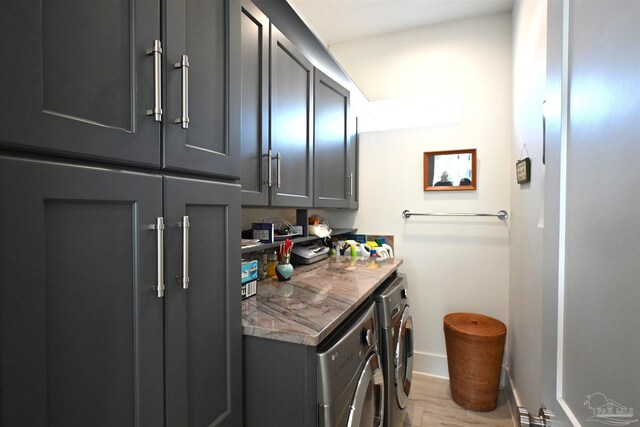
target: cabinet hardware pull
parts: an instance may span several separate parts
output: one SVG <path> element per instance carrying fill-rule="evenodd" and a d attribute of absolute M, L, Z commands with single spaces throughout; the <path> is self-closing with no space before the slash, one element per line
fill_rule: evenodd
<path fill-rule="evenodd" d="M 268 164 L 267 168 L 268 178 L 268 187 L 270 187 L 273 185 L 272 178 L 272 163 L 273 157 L 272 152 L 269 148 L 268 153 Z"/>
<path fill-rule="evenodd" d="M 174 64 L 174 68 L 181 69 L 182 79 L 182 94 L 181 117 L 175 119 L 175 124 L 181 124 L 182 129 L 188 129 L 189 125 L 189 113 L 188 111 L 189 107 L 188 103 L 189 81 L 189 59 L 187 55 L 182 55 L 180 62 Z"/>
<path fill-rule="evenodd" d="M 162 46 L 160 40 L 154 40 L 153 48 L 147 50 L 146 55 L 153 55 L 154 61 L 154 104 L 153 109 L 147 110 L 147 116 L 154 116 L 154 120 L 158 122 L 162 122 L 162 108 L 161 104 L 162 100 L 162 83 L 161 78 L 162 56 Z"/>
<path fill-rule="evenodd" d="M 183 216 L 182 222 L 180 225 L 182 228 L 183 246 L 182 261 L 182 280 L 183 289 L 188 289 L 189 285 L 189 229 L 190 227 L 189 216 Z"/>
<path fill-rule="evenodd" d="M 353 173 L 349 173 L 348 177 L 349 181 L 349 185 L 348 196 L 352 196 L 353 194 Z"/>
<path fill-rule="evenodd" d="M 155 226 L 157 238 L 157 296 L 161 299 L 164 295 L 165 288 L 164 279 L 164 237 L 163 235 L 165 227 L 163 217 L 157 217 L 156 225 Z"/>
<path fill-rule="evenodd" d="M 277 153 L 276 159 L 277 179 L 277 187 L 280 188 L 281 186 L 281 158 L 282 158 L 280 153 Z"/>

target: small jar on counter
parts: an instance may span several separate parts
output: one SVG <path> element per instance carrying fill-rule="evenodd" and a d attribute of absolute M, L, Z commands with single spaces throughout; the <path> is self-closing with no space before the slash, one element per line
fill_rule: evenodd
<path fill-rule="evenodd" d="M 274 249 L 273 251 L 269 251 L 267 255 L 267 277 L 271 278 L 272 277 L 276 277 L 276 267 L 278 263 L 278 257 L 277 253 Z"/>
<path fill-rule="evenodd" d="M 267 278 L 267 255 L 266 251 L 262 251 L 257 254 L 257 255 L 259 263 L 259 270 L 258 272 L 259 276 L 259 280 L 263 280 L 263 279 Z"/>
<path fill-rule="evenodd" d="M 267 276 L 267 255 L 266 251 L 258 251 L 260 252 L 255 252 L 250 255 L 250 259 L 258 261 L 258 280 L 264 280 Z"/>

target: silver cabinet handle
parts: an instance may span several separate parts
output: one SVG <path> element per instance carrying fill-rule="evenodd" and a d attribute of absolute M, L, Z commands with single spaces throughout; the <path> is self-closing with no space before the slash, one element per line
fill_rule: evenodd
<path fill-rule="evenodd" d="M 281 186 L 281 160 L 282 158 L 280 153 L 277 153 L 276 159 L 277 179 L 277 187 L 280 188 Z"/>
<path fill-rule="evenodd" d="M 188 289 L 189 285 L 189 232 L 190 224 L 188 216 L 184 216 L 181 225 L 182 229 L 183 241 L 182 268 L 182 283 L 183 289 Z"/>
<path fill-rule="evenodd" d="M 268 187 L 271 187 L 273 183 L 272 180 L 272 161 L 273 159 L 272 150 L 269 149 L 268 152 L 268 164 L 267 168 L 268 178 Z"/>
<path fill-rule="evenodd" d="M 188 129 L 189 125 L 189 107 L 188 103 L 189 81 L 189 59 L 187 55 L 182 55 L 180 62 L 174 64 L 174 68 L 181 69 L 182 75 L 182 94 L 181 117 L 175 119 L 175 124 L 181 124 L 182 129 Z"/>
<path fill-rule="evenodd" d="M 352 196 L 353 194 L 353 173 L 349 173 L 348 177 L 349 181 L 349 189 L 347 194 L 348 196 Z"/>
<path fill-rule="evenodd" d="M 162 122 L 162 108 L 161 104 L 162 100 L 162 84 L 161 77 L 162 55 L 162 46 L 160 40 L 155 40 L 152 48 L 146 51 L 146 55 L 153 55 L 154 59 L 154 104 L 153 109 L 147 110 L 147 115 L 154 116 L 154 120 L 158 122 Z"/>
<path fill-rule="evenodd" d="M 157 238 L 157 296 L 161 299 L 164 295 L 165 288 L 164 279 L 164 235 L 163 235 L 165 227 L 163 217 L 157 217 L 156 225 L 155 226 Z"/>

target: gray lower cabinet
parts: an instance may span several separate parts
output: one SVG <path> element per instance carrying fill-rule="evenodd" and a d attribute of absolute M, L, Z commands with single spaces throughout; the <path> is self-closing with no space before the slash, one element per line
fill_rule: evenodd
<path fill-rule="evenodd" d="M 195 426 L 221 426 L 236 427 L 242 425 L 242 347 L 240 279 L 240 189 L 239 185 L 166 177 L 164 181 L 166 232 L 166 271 L 165 324 L 166 425 L 170 427 Z M 189 228 L 183 227 L 187 216 Z"/>
<path fill-rule="evenodd" d="M 78 0 L 40 1 L 34 0 L 9 0 L 3 2 L 0 18 L 0 39 L 9 41 L 0 48 L 3 62 L 11 65 L 0 68 L 0 146 L 16 149 L 184 171 L 235 178 L 240 176 L 239 125 L 240 116 L 239 43 L 240 0 L 197 1 L 177 0 L 111 0 L 98 3 Z"/>
<path fill-rule="evenodd" d="M 0 169 L 0 333 L 0 426 L 159 426 L 163 424 L 163 299 L 156 296 L 156 233 L 148 227 L 162 214 L 162 179 L 158 176 L 125 173 L 40 162 L 0 158 Z"/>
<path fill-rule="evenodd" d="M 240 252 L 235 239 L 239 231 L 239 186 L 170 178 L 160 176 L 5 157 L 0 161 L 0 388 L 0 425 L 59 426 L 163 426 L 167 426 L 241 425 L 240 367 L 241 343 L 238 284 Z M 183 251 L 183 216 L 189 216 L 188 263 L 190 279 L 188 289 L 181 288 Z M 158 217 L 164 217 L 166 226 L 162 235 L 154 228 Z M 159 298 L 158 283 L 166 283 L 164 296 Z"/>
<path fill-rule="evenodd" d="M 244 376 L 244 427 L 314 427 L 318 426 L 317 371 L 317 348 L 310 346 L 250 336 L 243 336 Z"/>
<path fill-rule="evenodd" d="M 353 173 L 348 157 L 348 152 L 351 144 L 348 125 L 350 100 L 349 91 L 316 68 L 315 73 L 314 96 L 314 163 L 313 167 L 314 175 L 314 206 L 325 208 L 348 208 L 353 190 Z"/>

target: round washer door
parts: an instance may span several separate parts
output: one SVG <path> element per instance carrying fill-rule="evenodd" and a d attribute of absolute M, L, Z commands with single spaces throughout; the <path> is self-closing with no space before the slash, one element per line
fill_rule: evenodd
<path fill-rule="evenodd" d="M 351 404 L 347 423 L 347 427 L 382 427 L 384 416 L 384 401 L 385 397 L 383 373 L 381 367 L 379 357 L 377 353 L 372 353 L 368 358 L 363 370 L 360 375 L 352 403 Z"/>
<path fill-rule="evenodd" d="M 406 405 L 411 385 L 413 366 L 413 322 L 408 305 L 403 310 L 394 357 L 396 397 L 397 402 L 400 408 L 404 409 Z"/>

